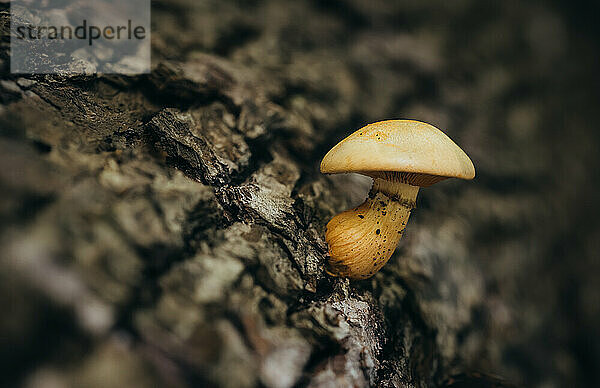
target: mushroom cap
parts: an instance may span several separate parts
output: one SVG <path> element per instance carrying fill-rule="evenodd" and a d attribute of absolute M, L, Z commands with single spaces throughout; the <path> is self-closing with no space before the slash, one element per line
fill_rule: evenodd
<path fill-rule="evenodd" d="M 358 130 L 341 141 L 326 154 L 321 163 L 320 169 L 322 173 L 346 173 L 353 172 L 371 175 L 383 172 L 401 172 L 410 174 L 449 178 L 473 179 L 475 175 L 475 170 L 472 162 L 462 149 L 458 146 L 443 132 L 430 124 L 413 120 L 387 120 L 370 124 Z"/>

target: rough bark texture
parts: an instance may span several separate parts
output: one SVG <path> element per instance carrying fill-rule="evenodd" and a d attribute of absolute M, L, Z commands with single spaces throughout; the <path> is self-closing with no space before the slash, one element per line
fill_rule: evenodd
<path fill-rule="evenodd" d="M 596 202 L 599 158 L 596 146 L 597 75 L 595 42 L 588 38 L 589 26 L 557 8 L 520 2 L 368 1 L 175 0 L 153 2 L 153 72 L 146 76 L 18 76 L 8 74 L 7 5 L 2 5 L 0 108 L 0 245 L 0 356 L 3 386 L 48 387 L 346 387 L 509 386 L 492 377 L 473 375 L 474 370 L 497 374 L 519 385 L 553 387 L 597 384 L 600 314 L 597 281 L 600 232 Z M 422 190 L 405 235 L 392 259 L 372 280 L 356 282 L 330 278 L 323 271 L 327 248 L 323 240 L 324 225 L 334 214 L 362 201 L 371 183 L 358 176 L 323 177 L 317 169 L 321 157 L 338 140 L 364 124 L 386 118 L 418 118 L 444 129 L 473 159 L 479 176 L 472 182 L 449 181 Z"/>

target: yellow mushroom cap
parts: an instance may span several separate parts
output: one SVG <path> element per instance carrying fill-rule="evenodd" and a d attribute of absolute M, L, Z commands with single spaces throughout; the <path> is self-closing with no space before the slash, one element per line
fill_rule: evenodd
<path fill-rule="evenodd" d="M 322 173 L 346 173 L 353 172 L 367 174 L 386 172 L 401 172 L 410 174 L 449 178 L 473 179 L 475 175 L 475 170 L 472 162 L 462 149 L 458 146 L 445 134 L 434 126 L 423 122 L 411 120 L 388 120 L 370 124 L 358 130 L 341 141 L 326 154 L 321 163 L 320 169 Z"/>

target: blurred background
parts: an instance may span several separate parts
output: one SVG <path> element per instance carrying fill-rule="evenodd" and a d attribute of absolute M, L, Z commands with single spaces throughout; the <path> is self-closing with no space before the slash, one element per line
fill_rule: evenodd
<path fill-rule="evenodd" d="M 251 183 L 292 199 L 291 212 L 311 214 L 306 229 L 318 235 L 331 215 L 365 196 L 369 183 L 350 176 L 326 178 L 317 172 L 321 156 L 341 139 L 369 122 L 394 118 L 420 119 L 441 128 L 472 157 L 478 174 L 474 182 L 447 182 L 422 191 L 405 237 L 392 260 L 376 278 L 350 288 L 380 311 L 386 332 L 406 332 L 389 336 L 387 344 L 402 344 L 402 338 L 426 338 L 404 348 L 384 347 L 378 355 L 383 366 L 364 382 L 365 386 L 437 386 L 453 376 L 481 372 L 527 387 L 599 387 L 600 343 L 600 220 L 600 158 L 597 116 L 600 100 L 600 3 L 592 1 L 544 1 L 228 0 L 152 1 L 152 74 L 133 77 L 50 77 L 7 74 L 8 44 L 4 35 L 1 46 L 0 123 L 1 263 L 0 272 L 0 385 L 34 387 L 91 386 L 330 386 L 317 379 L 320 361 L 347 345 L 317 345 L 329 333 L 311 326 L 318 319 L 295 314 L 329 295 L 322 275 L 314 275 L 318 299 L 310 300 L 307 274 L 282 280 L 270 270 L 271 256 L 255 246 L 280 240 L 280 232 L 260 210 L 228 209 L 229 187 Z M 225 124 L 207 137 L 232 177 L 225 186 L 203 169 L 198 178 L 182 151 L 160 145 L 166 123 L 179 120 L 178 113 L 157 122 L 170 108 L 208 126 Z M 256 317 L 272 349 L 294 349 L 288 372 L 285 358 L 268 358 L 257 343 L 248 343 L 248 316 Z M 409 367 L 411 376 L 396 381 L 384 360 L 402 359 L 408 352 L 424 359 Z M 237 241 L 232 236 L 256 218 L 266 237 Z M 220 248 L 221 242 L 258 251 L 253 259 Z M 261 181 L 263 174 L 287 177 L 272 187 Z M 2 1 L 2 32 L 7 33 L 8 3 Z M 278 378 L 274 368 L 292 379 Z"/>

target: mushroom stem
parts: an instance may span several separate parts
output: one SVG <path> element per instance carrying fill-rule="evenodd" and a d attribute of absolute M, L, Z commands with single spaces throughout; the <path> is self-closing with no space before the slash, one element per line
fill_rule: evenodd
<path fill-rule="evenodd" d="M 333 276 L 341 276 L 356 279 L 365 279 L 374 275 L 388 261 L 395 249 L 405 229 L 411 211 L 414 207 L 419 188 L 402 182 L 402 176 L 395 174 L 388 173 L 378 176 L 374 176 L 374 182 L 368 197 L 365 202 L 356 208 L 345 211 L 335 216 L 327 225 L 325 237 L 328 244 L 330 257 L 326 271 Z"/>

